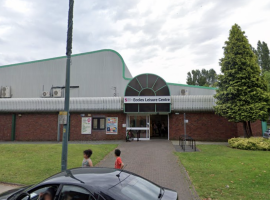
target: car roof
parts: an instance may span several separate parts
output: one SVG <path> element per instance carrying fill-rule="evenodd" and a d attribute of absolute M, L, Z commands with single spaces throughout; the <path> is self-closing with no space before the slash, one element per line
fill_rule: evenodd
<path fill-rule="evenodd" d="M 42 184 L 70 184 L 81 185 L 87 188 L 99 188 L 108 189 L 116 185 L 131 175 L 131 173 L 124 170 L 123 171 L 116 169 L 110 168 L 89 167 L 85 168 L 78 168 L 70 169 L 52 176 L 42 182 Z M 120 172 L 122 172 L 121 173 L 119 177 L 117 176 Z"/>

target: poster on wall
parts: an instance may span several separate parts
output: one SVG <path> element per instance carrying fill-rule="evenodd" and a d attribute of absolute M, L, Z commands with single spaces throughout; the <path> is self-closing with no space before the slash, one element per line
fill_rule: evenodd
<path fill-rule="evenodd" d="M 91 131 L 92 127 L 91 129 L 92 122 L 92 118 L 90 117 L 82 117 L 82 123 L 81 130 L 81 134 L 91 134 Z"/>
<path fill-rule="evenodd" d="M 117 134 L 118 130 L 117 131 L 118 127 L 118 117 L 107 117 L 106 120 L 106 134 Z"/>

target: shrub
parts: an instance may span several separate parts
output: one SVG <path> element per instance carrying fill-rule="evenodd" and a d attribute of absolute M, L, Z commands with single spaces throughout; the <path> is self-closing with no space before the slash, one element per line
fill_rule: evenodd
<path fill-rule="evenodd" d="M 250 150 L 255 150 L 270 151 L 270 141 L 269 139 L 265 139 L 261 137 L 253 137 L 249 138 L 233 138 L 228 140 L 230 147 L 239 149 Z"/>

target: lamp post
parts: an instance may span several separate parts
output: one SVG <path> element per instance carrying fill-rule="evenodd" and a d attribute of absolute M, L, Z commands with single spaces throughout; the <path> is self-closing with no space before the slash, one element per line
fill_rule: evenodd
<path fill-rule="evenodd" d="M 184 112 L 184 150 L 185 152 L 186 142 L 186 115 Z"/>
<path fill-rule="evenodd" d="M 74 0 L 69 0 L 69 4 L 68 21 L 67 40 L 66 53 L 67 58 L 66 63 L 66 74 L 65 93 L 65 100 L 64 111 L 64 115 L 66 115 L 66 119 L 63 128 L 62 147 L 62 152 L 61 167 L 61 171 L 65 171 L 67 168 L 67 161 L 68 145 L 69 125 L 69 111 L 70 91 L 70 63 L 72 51 L 72 41 L 73 21 L 73 14 Z"/>
<path fill-rule="evenodd" d="M 186 142 L 187 137 L 186 132 L 186 123 L 188 123 L 188 120 L 186 120 L 186 115 L 184 112 L 184 147 L 182 147 L 185 152 Z M 179 115 L 179 113 L 174 113 L 177 115 Z M 180 142 L 179 143 L 180 145 Z"/>

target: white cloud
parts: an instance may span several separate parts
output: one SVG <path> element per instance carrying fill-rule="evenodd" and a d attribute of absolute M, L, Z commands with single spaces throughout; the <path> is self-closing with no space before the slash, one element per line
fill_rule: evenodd
<path fill-rule="evenodd" d="M 105 0 L 101 1 L 97 0 L 90 1 L 86 0 L 75 1 L 74 11 L 73 54 L 107 48 L 116 50 L 122 55 L 133 76 L 142 73 L 151 72 L 162 76 L 167 81 L 185 83 L 187 72 L 193 69 L 212 68 L 220 72 L 218 63 L 223 54 L 222 48 L 229 35 L 229 30 L 233 24 L 238 23 L 246 33 L 251 44 L 255 47 L 258 40 L 264 41 L 270 45 L 269 36 L 270 29 L 268 25 L 270 21 L 270 4 L 266 2 L 260 2 L 253 0 L 236 0 L 232 1 L 216 0 L 173 1 L 151 0 L 144 1 L 140 0 Z M 60 56 L 65 54 L 68 2 L 64 0 L 34 0 L 5 0 L 0 6 L 0 43 L 1 47 L 0 58 L 0 65 Z"/>

